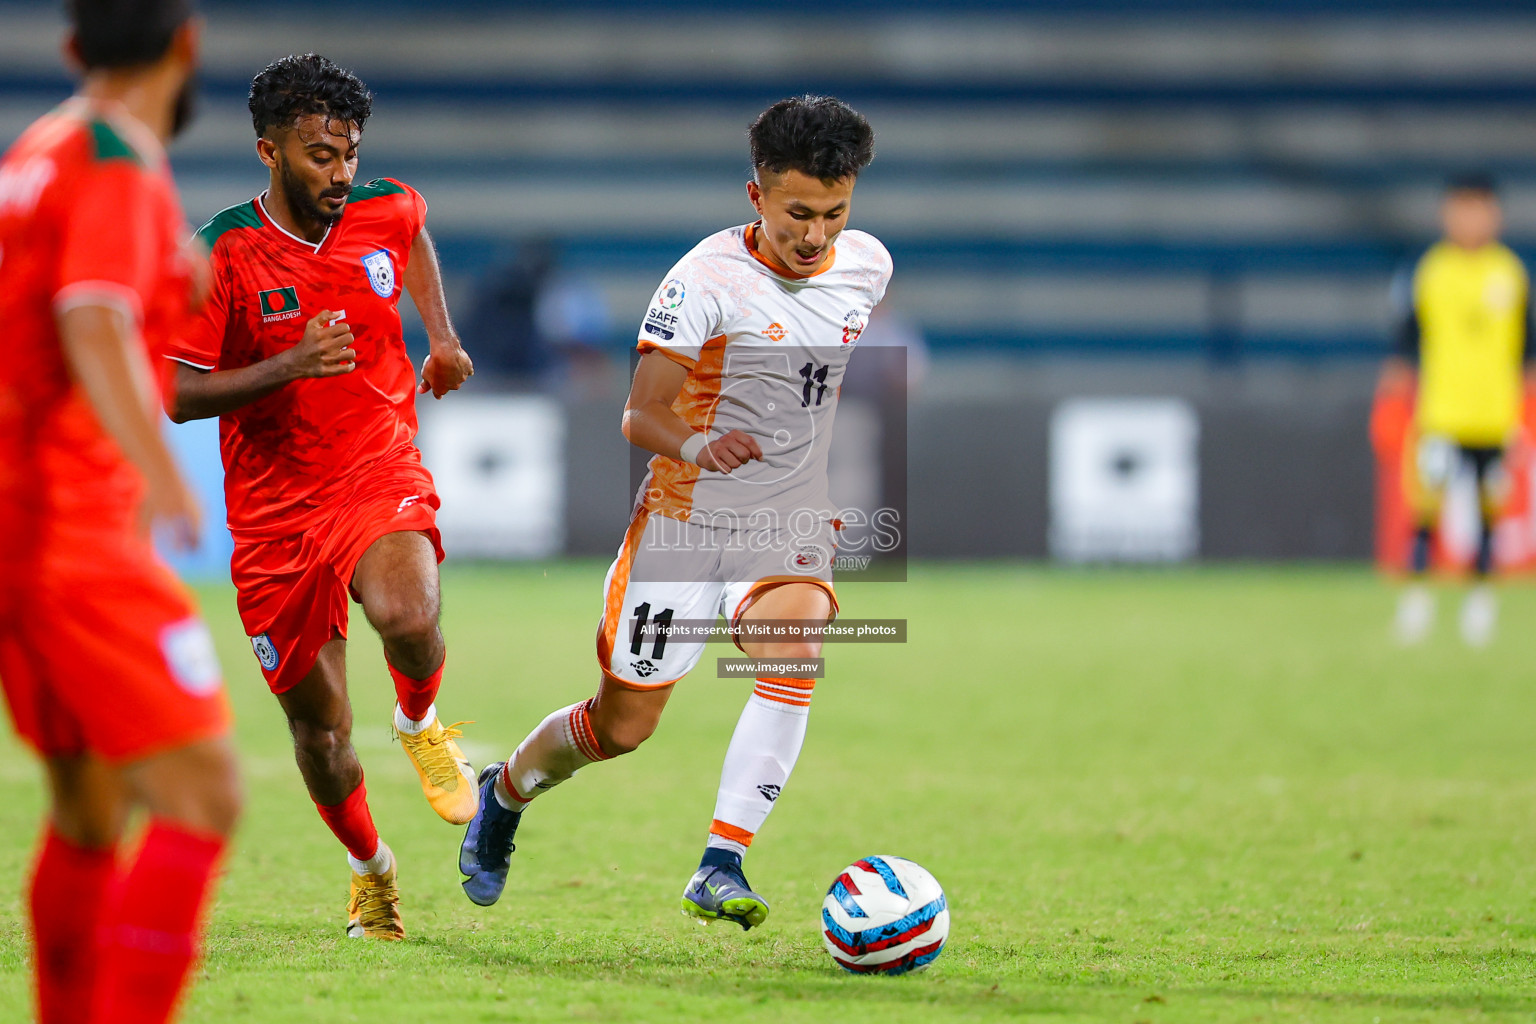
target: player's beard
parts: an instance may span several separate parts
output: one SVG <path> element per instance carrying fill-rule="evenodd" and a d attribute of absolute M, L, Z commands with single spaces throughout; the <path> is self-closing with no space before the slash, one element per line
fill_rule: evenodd
<path fill-rule="evenodd" d="M 332 226 L 340 220 L 344 211 L 344 206 L 333 214 L 325 212 L 319 204 L 317 197 L 311 195 L 306 186 L 290 169 L 285 161 L 279 161 L 279 172 L 280 185 L 289 208 L 300 221 L 308 221 L 326 227 Z M 346 185 L 323 191 L 320 196 L 344 199 L 351 193 L 351 185 Z"/>
<path fill-rule="evenodd" d="M 189 75 L 177 95 L 172 111 L 171 138 L 177 137 L 190 125 L 196 114 L 198 85 L 195 75 Z"/>

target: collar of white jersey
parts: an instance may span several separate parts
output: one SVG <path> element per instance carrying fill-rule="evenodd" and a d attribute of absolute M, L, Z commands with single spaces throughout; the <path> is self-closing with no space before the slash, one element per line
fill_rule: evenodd
<path fill-rule="evenodd" d="M 747 225 L 744 230 L 743 241 L 747 252 L 760 263 L 778 275 L 793 280 L 804 280 L 822 275 L 833 267 L 837 255 L 837 249 L 835 243 L 822 267 L 810 274 L 800 274 L 781 264 L 770 256 L 759 250 L 755 242 L 755 235 L 762 222 L 760 220 Z"/>

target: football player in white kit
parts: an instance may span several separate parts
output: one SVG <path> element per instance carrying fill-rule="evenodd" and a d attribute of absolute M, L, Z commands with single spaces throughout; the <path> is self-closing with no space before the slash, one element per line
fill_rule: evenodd
<path fill-rule="evenodd" d="M 831 581 L 837 513 L 828 500 L 827 459 L 842 373 L 870 314 L 886 290 L 893 264 L 878 239 L 846 228 L 856 177 L 873 157 L 873 132 L 865 118 L 835 98 L 807 96 L 776 102 L 749 129 L 754 175 L 746 189 L 759 220 L 714 234 L 695 247 L 664 278 L 638 331 L 639 362 L 624 414 L 623 433 L 630 442 L 653 453 L 624 542 L 608 573 L 596 647 L 602 675 L 596 696 L 552 713 L 529 734 L 510 759 L 481 772 L 481 809 L 471 823 L 459 854 L 465 892 L 478 905 L 492 905 L 504 889 L 517 824 L 528 803 L 587 764 L 632 751 L 653 733 L 675 683 L 697 664 L 705 646 L 697 634 L 668 636 L 673 624 L 726 621 L 739 629 L 737 644 L 753 660 L 816 659 L 822 651 L 817 631 L 838 609 Z M 767 918 L 768 904 L 743 877 L 741 859 L 791 774 L 803 741 L 815 681 L 803 672 L 759 677 L 728 746 L 706 851 L 683 896 L 683 912 L 705 920 L 726 919 L 749 929 Z M 810 635 L 750 640 L 750 624 L 777 620 L 811 624 Z"/>

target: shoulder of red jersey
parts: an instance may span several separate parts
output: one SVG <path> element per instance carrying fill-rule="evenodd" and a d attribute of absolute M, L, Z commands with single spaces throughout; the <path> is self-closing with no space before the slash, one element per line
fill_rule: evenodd
<path fill-rule="evenodd" d="M 103 117 L 95 117 L 84 126 L 90 143 L 90 153 L 93 160 L 99 163 L 124 162 L 143 169 L 149 169 L 157 163 L 157 153 L 145 151 L 142 140 L 134 140 L 128 131 Z"/>
<path fill-rule="evenodd" d="M 255 200 L 247 200 L 241 203 L 231 206 L 216 214 L 195 232 L 196 237 L 205 245 L 210 252 L 214 252 L 221 239 L 233 232 L 261 230 L 264 225 L 254 206 Z"/>
<path fill-rule="evenodd" d="M 33 122 L 3 155 L 11 205 L 29 206 L 35 203 L 47 187 L 67 178 L 72 182 L 65 189 L 78 188 L 83 177 L 104 176 L 126 180 L 152 177 L 164 168 L 164 155 L 153 138 L 145 140 L 128 127 L 70 102 Z"/>
<path fill-rule="evenodd" d="M 353 187 L 347 202 L 348 209 L 373 215 L 377 213 L 400 216 L 411 222 L 413 227 L 413 236 L 424 225 L 427 206 L 425 199 L 417 190 L 399 180 L 385 177 L 374 179 L 364 184 Z"/>
<path fill-rule="evenodd" d="M 373 179 L 363 184 L 354 186 L 346 201 L 350 205 L 390 196 L 405 195 L 409 196 L 420 195 L 413 188 L 396 179 L 385 177 Z"/>

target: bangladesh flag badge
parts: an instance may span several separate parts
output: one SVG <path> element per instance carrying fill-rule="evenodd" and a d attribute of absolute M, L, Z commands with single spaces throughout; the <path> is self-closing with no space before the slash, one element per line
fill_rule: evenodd
<path fill-rule="evenodd" d="M 295 286 L 290 286 L 275 289 L 263 290 L 258 293 L 259 306 L 263 322 L 269 322 L 288 319 L 300 315 L 300 311 Z"/>

